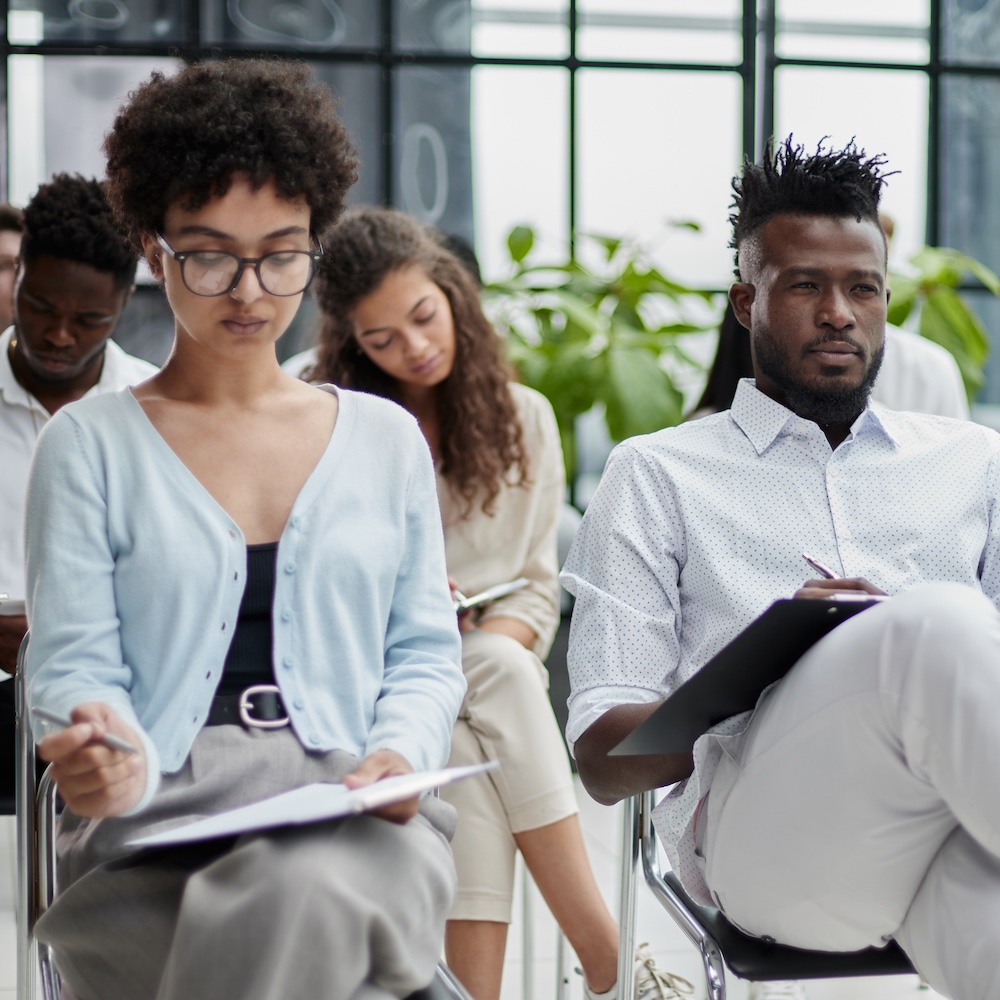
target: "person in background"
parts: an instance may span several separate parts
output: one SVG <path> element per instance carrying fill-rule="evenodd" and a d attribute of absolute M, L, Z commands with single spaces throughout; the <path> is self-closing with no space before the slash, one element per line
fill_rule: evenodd
<path fill-rule="evenodd" d="M 0 589 L 16 602 L 26 597 L 24 569 L 24 510 L 29 468 L 38 437 L 53 414 L 70 401 L 140 383 L 156 372 L 155 366 L 124 353 L 111 338 L 131 295 L 137 260 L 113 222 L 102 185 L 95 180 L 61 173 L 40 187 L 24 210 L 14 294 L 14 324 L 0 335 Z M 14 727 L 13 684 L 0 682 L 0 796 L 14 794 Z M 0 676 L 14 672 L 18 648 L 28 626 L 24 611 L 0 616 Z M 0 242 L 15 234 L 8 230 L 0 232 Z M 12 225 L 22 217 L 19 212 L 9 220 Z M 0 220 L 7 219 L 8 212 L 0 208 Z"/>
<path fill-rule="evenodd" d="M 11 325 L 13 317 L 13 290 L 15 269 L 17 264 L 24 227 L 23 214 L 20 209 L 6 203 L 0 203 L 0 330 L 4 330 Z"/>
<path fill-rule="evenodd" d="M 319 782 L 359 786 L 444 765 L 465 685 L 459 664 L 460 640 L 448 587 L 431 457 L 413 418 L 385 401 L 334 387 L 314 388 L 281 372 L 274 345 L 289 326 L 324 252 L 316 234 L 334 222 L 357 175 L 357 159 L 329 89 L 301 62 L 244 59 L 208 61 L 151 77 L 132 92 L 105 139 L 109 199 L 132 247 L 141 250 L 176 319 L 173 349 L 162 370 L 141 385 L 64 406 L 41 435 L 29 480 L 27 530 L 29 704 L 72 720 L 38 742 L 66 805 L 58 828 L 59 894 L 35 927 L 78 1000 L 300 1000 L 404 997 L 432 982 L 456 878 L 448 841 L 455 811 L 435 798 L 411 798 L 359 815 L 147 852 L 131 845 L 144 835 Z M 132 744 L 133 754 L 99 743 L 108 732 Z"/>
<path fill-rule="evenodd" d="M 960 371 L 952 354 L 941 346 L 908 330 L 886 323 L 883 360 L 871 396 L 874 401 L 898 410 L 908 410 L 964 419 L 970 418 L 969 403 Z M 702 397 L 688 419 L 693 419 L 730 408 L 740 378 L 753 377 L 749 333 L 738 323 L 731 303 L 727 303 L 719 331 L 719 342 Z M 879 221 L 887 240 L 891 241 L 894 225 L 892 218 L 881 212 Z"/>
<path fill-rule="evenodd" d="M 350 211 L 326 239 L 328 254 L 314 291 L 323 316 L 317 363 L 310 377 L 393 399 L 414 414 L 435 458 L 449 574 L 466 595 L 524 576 L 529 585 L 463 618 L 463 667 L 469 687 L 453 736 L 451 765 L 500 761 L 490 780 L 443 788 L 440 795 L 458 808 L 459 821 L 454 843 L 460 890 L 445 933 L 448 965 L 477 1000 L 499 997 L 517 849 L 583 965 L 587 996 L 615 996 L 619 931 L 597 888 L 584 845 L 566 749 L 551 708 L 543 663 L 558 624 L 556 531 L 564 499 L 564 470 L 555 415 L 544 396 L 510 380 L 498 336 L 482 313 L 478 287 L 466 264 L 445 248 L 439 236 L 398 210 L 366 208 Z M 646 948 L 637 962 L 638 995 L 649 998 L 679 997 L 690 985 L 656 969 Z"/>

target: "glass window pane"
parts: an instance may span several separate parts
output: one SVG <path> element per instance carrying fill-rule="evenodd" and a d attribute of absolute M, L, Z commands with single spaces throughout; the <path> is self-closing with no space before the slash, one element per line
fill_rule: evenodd
<path fill-rule="evenodd" d="M 42 41 L 51 42 L 91 44 L 132 43 L 164 43 L 181 41 L 184 36 L 184 0 L 12 0 L 8 12 L 8 30 L 11 43 L 31 45 Z"/>
<path fill-rule="evenodd" d="M 395 0 L 396 47 L 403 50 L 471 53 L 482 56 L 516 56 L 528 58 L 559 58 L 568 54 L 568 0 Z"/>
<path fill-rule="evenodd" d="M 329 63 L 312 64 L 318 78 L 327 83 L 340 100 L 340 115 L 355 143 L 360 162 L 359 180 L 348 194 L 350 204 L 377 204 L 383 201 L 381 173 L 382 169 L 381 158 L 383 150 L 381 120 L 381 70 L 376 66 Z"/>
<path fill-rule="evenodd" d="M 505 239 L 514 225 L 525 224 L 535 229 L 539 257 L 547 260 L 566 255 L 568 240 L 568 74 L 560 69 L 536 68 L 478 67 L 473 72 L 472 81 L 475 244 L 484 276 L 488 280 L 508 276 L 511 267 Z"/>
<path fill-rule="evenodd" d="M 377 46 L 380 38 L 380 5 L 370 0 L 299 0 L 277 3 L 272 0 L 232 0 L 209 2 L 203 0 L 201 30 L 206 44 L 234 44 L 257 50 L 280 46 L 293 46 L 301 50 L 334 49 L 346 46 Z"/>
<path fill-rule="evenodd" d="M 42 181 L 58 171 L 78 172 L 86 176 L 104 176 L 104 159 L 100 147 L 117 109 L 131 90 L 155 69 L 170 75 L 180 63 L 173 60 L 132 57 L 58 57 L 14 56 L 9 59 L 9 145 L 16 153 L 10 159 L 10 201 L 24 205 Z"/>
<path fill-rule="evenodd" d="M 633 236 L 648 246 L 670 276 L 699 286 L 725 288 L 731 283 L 733 264 L 728 221 L 731 181 L 741 162 L 741 80 L 735 73 L 586 70 L 579 73 L 579 228 L 585 232 Z M 703 228 L 699 234 L 669 225 L 672 221 L 694 220 Z"/>
<path fill-rule="evenodd" d="M 929 59 L 929 0 L 842 0 L 835 4 L 818 4 L 813 0 L 778 0 L 776 10 L 778 22 L 776 52 L 782 57 L 922 63 Z"/>
<path fill-rule="evenodd" d="M 403 67 L 395 76 L 396 116 L 394 123 L 394 203 L 400 208 L 448 233 L 459 236 L 471 243 L 473 239 L 470 119 L 470 70 L 465 67 Z"/>
<path fill-rule="evenodd" d="M 1000 61 L 1000 6 L 990 0 L 944 0 L 942 7 L 942 55 L 945 60 L 960 63 L 983 63 L 997 65 Z"/>
<path fill-rule="evenodd" d="M 696 5 L 687 0 L 578 0 L 578 53 L 582 58 L 671 62 L 738 63 L 742 56 L 741 25 L 741 3 L 737 0 L 702 0 Z"/>
<path fill-rule="evenodd" d="M 826 144 L 840 148 L 852 139 L 870 154 L 883 153 L 888 157 L 888 170 L 900 171 L 889 178 L 883 191 L 881 207 L 895 221 L 895 232 L 890 252 L 890 266 L 900 266 L 925 242 L 928 80 L 923 72 L 783 67 L 777 71 L 775 89 L 776 135 L 779 139 L 793 133 L 795 141 L 810 149 L 827 136 Z M 897 109 L 896 113 L 887 113 L 887 109 Z"/>
<path fill-rule="evenodd" d="M 941 103 L 941 241 L 981 260 L 995 270 L 1000 271 L 1000 232 L 994 224 L 1000 205 L 1000 80 L 948 75 L 942 80 Z"/>

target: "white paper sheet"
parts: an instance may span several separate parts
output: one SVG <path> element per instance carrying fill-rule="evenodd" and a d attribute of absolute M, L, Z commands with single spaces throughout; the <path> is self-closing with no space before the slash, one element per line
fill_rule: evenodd
<path fill-rule="evenodd" d="M 180 844 L 238 835 L 251 831 L 316 822 L 364 812 L 423 793 L 439 786 L 484 773 L 499 766 L 498 761 L 483 764 L 393 776 L 363 787 L 351 790 L 339 783 L 319 783 L 311 784 L 271 798 L 160 833 L 138 838 L 128 842 L 131 847 L 154 847 Z"/>

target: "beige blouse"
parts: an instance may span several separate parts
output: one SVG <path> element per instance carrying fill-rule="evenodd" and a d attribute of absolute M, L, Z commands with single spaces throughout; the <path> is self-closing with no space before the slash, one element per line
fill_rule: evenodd
<path fill-rule="evenodd" d="M 556 418 L 547 399 L 535 390 L 513 382 L 509 387 L 523 430 L 523 440 L 529 460 L 529 482 L 522 486 L 504 485 L 495 500 L 494 515 L 486 515 L 478 502 L 465 520 L 460 517 L 464 505 L 455 498 L 443 477 L 438 477 L 438 494 L 442 512 L 448 571 L 464 594 L 471 596 L 489 587 L 524 575 L 532 584 L 485 607 L 479 621 L 495 617 L 510 617 L 526 623 L 538 636 L 532 650 L 542 659 L 547 654 L 557 628 L 559 588 L 556 538 L 565 492 L 564 466 Z"/>

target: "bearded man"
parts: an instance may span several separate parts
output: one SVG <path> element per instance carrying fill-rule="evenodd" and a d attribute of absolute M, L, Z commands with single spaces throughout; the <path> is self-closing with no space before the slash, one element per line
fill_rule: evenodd
<path fill-rule="evenodd" d="M 753 935 L 804 948 L 849 951 L 896 940 L 936 990 L 962 1000 L 1000 997 L 1000 641 L 1000 436 L 987 428 L 944 417 L 891 411 L 868 401 L 883 351 L 887 303 L 886 242 L 877 217 L 885 161 L 851 147 L 808 154 L 789 140 L 734 180 L 733 240 L 739 273 L 729 297 L 750 337 L 755 379 L 742 380 L 730 410 L 626 442 L 615 450 L 574 543 L 562 581 L 576 597 L 568 659 L 572 689 L 567 734 L 588 791 L 602 802 L 678 782 L 653 816 L 675 871 L 689 893 Z M 843 591 L 894 595 L 832 630 L 761 696 L 755 709 L 723 722 L 697 740 L 692 753 L 614 758 L 607 753 L 777 598 L 824 599 Z M 805 552 L 833 569 L 834 579 L 806 580 Z"/>

